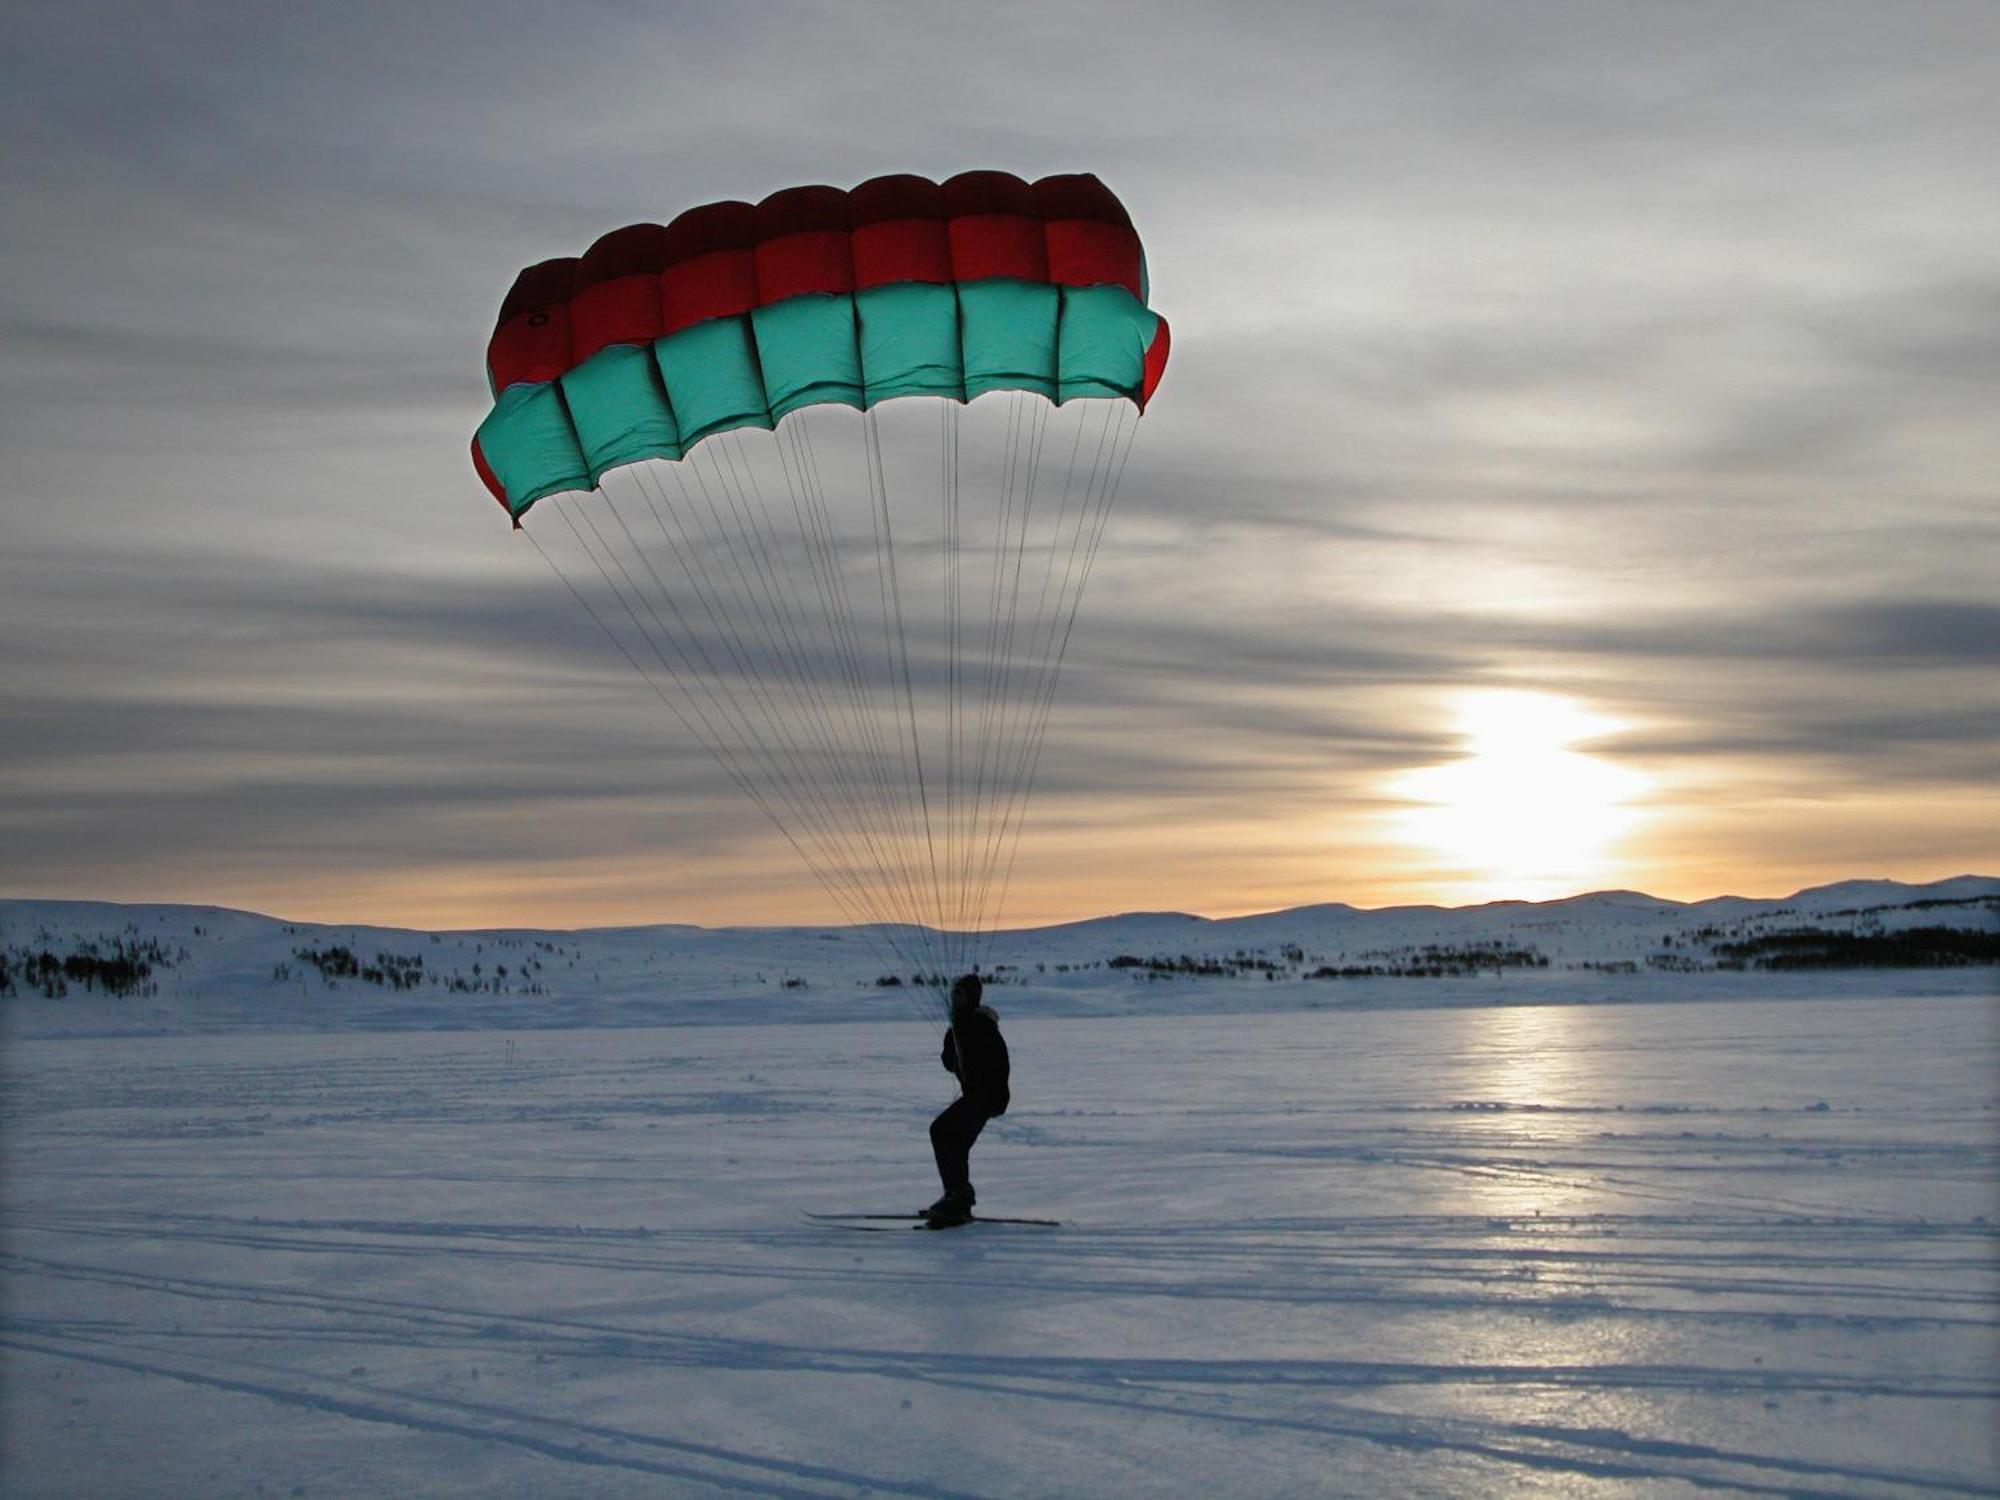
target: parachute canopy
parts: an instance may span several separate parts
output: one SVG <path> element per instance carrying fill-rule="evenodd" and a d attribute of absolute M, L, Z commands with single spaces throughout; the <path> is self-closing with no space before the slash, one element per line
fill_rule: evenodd
<path fill-rule="evenodd" d="M 486 358 L 495 403 L 472 446 L 479 474 L 606 639 L 686 732 L 788 841 L 837 907 L 944 1008 L 948 976 L 977 966 L 1004 909 L 1064 657 L 1142 413 L 1165 368 L 1168 329 L 1148 307 L 1144 253 L 1123 206 L 1096 177 L 971 172 L 938 183 L 914 176 L 880 177 L 851 190 L 800 186 L 752 204 L 721 202 L 605 235 L 582 256 L 529 266 L 506 297 Z"/>
<path fill-rule="evenodd" d="M 473 463 L 486 486 L 515 519 L 549 494 L 595 489 L 606 471 L 651 459 L 679 459 L 715 433 L 775 426 L 789 412 L 820 403 L 867 409 L 898 396 L 925 395 L 965 402 L 990 391 L 1027 391 L 1059 404 L 1078 397 L 1123 398 L 1143 409 L 1163 374 L 1169 345 L 1167 324 L 1148 309 L 1144 252 L 1123 205 L 1093 174 L 1063 174 L 1031 183 L 1002 171 L 973 171 L 937 183 L 911 174 L 877 177 L 851 190 L 809 185 L 777 192 L 756 205 L 732 200 L 691 208 L 666 225 L 636 224 L 604 235 L 581 256 L 545 261 L 522 270 L 504 302 L 486 357 L 495 405 L 472 442 Z"/>

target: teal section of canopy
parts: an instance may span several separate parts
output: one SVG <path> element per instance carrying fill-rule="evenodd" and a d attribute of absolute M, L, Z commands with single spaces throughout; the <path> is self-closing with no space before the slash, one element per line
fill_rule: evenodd
<path fill-rule="evenodd" d="M 1119 287 L 1095 286 L 1064 290 L 1057 336 L 1057 402 L 1090 397 L 1130 397 L 1143 387 L 1145 358 L 1159 318 Z"/>
<path fill-rule="evenodd" d="M 1056 396 L 1059 367 L 1057 345 L 1063 289 L 1051 284 L 995 279 L 959 285 L 959 297 L 967 399 L 996 390 L 1024 390 L 1052 398 Z"/>
<path fill-rule="evenodd" d="M 947 396 L 959 400 L 966 399 L 957 288 L 949 284 L 900 283 L 867 290 L 855 297 L 858 340 L 867 404 L 909 395 Z"/>
<path fill-rule="evenodd" d="M 769 402 L 748 317 L 724 317 L 697 324 L 653 343 L 652 350 L 680 430 L 683 451 L 718 433 L 748 426 L 773 426 Z M 665 452 L 652 456 L 678 458 L 680 452 Z"/>
<path fill-rule="evenodd" d="M 512 386 L 500 394 L 492 411 L 480 427 L 477 438 L 487 463 L 508 497 L 508 507 L 517 517 L 536 500 L 558 492 L 595 488 L 595 479 L 588 467 L 558 383 Z"/>
<path fill-rule="evenodd" d="M 650 344 L 609 346 L 553 382 L 507 388 L 479 430 L 479 447 L 517 518 L 541 498 L 566 491 L 594 489 L 608 470 L 649 459 L 679 459 L 710 435 L 743 428 L 772 428 L 788 413 L 819 403 L 863 408 L 901 396 L 933 396 L 965 401 L 994 390 L 1028 391 L 1058 402 L 1088 397 L 1140 399 L 1145 357 L 1159 319 L 1127 291 L 1115 286 L 1063 287 L 1000 278 L 952 285 L 900 283 L 843 295 L 809 294 L 689 327 Z"/>
<path fill-rule="evenodd" d="M 561 377 L 559 383 L 592 487 L 610 469 L 664 455 L 678 456 L 683 450 L 680 430 L 651 347 L 613 346 Z"/>
<path fill-rule="evenodd" d="M 749 316 L 755 335 L 769 415 L 774 421 L 804 406 L 835 403 L 858 407 L 865 406 L 863 375 L 853 296 L 845 294 L 801 295 L 755 309 Z"/>

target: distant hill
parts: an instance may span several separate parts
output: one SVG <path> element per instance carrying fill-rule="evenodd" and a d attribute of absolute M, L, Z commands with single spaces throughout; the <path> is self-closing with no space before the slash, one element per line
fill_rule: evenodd
<path fill-rule="evenodd" d="M 1855 879 L 1772 900 L 1728 896 L 1686 904 L 1628 891 L 1597 892 L 1556 901 L 1362 910 L 1335 903 L 1219 920 L 1180 913 L 1133 913 L 995 935 L 985 962 L 995 1002 L 1053 1014 L 1121 1014 L 1170 1006 L 1214 1009 L 1721 997 L 1745 991 L 1815 993 L 1861 985 L 1991 992 L 2000 973 L 2000 878 L 1970 875 L 1922 885 Z M 216 907 L 0 899 L 0 1020 L 23 1035 L 260 1029 L 530 1027 L 848 1019 L 931 1013 L 935 993 L 890 957 L 871 929 L 654 926 L 609 929 L 440 931 L 303 923 Z M 901 948 L 921 951 L 923 930 L 903 929 Z"/>

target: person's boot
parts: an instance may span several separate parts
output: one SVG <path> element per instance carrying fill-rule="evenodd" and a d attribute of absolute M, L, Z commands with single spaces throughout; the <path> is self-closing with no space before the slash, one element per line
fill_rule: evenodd
<path fill-rule="evenodd" d="M 969 1187 L 964 1189 L 950 1189 L 924 1211 L 924 1217 L 931 1228 L 967 1223 L 972 1217 L 972 1210 L 976 1195 Z"/>

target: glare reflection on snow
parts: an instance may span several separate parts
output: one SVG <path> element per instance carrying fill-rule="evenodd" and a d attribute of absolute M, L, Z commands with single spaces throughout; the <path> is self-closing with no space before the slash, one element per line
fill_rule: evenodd
<path fill-rule="evenodd" d="M 1559 1005 L 1520 1005 L 1469 1011 L 1463 1094 L 1451 1107 L 1472 1117 L 1473 1134 L 1500 1153 L 1468 1169 L 1477 1210 L 1503 1216 L 1590 1212 L 1603 1206 L 1596 1188 L 1551 1171 L 1541 1152 L 1568 1147 L 1576 1139 L 1578 1116 L 1571 1111 L 1593 1091 L 1594 1071 L 1583 1031 L 1588 1023 L 1581 1008 Z"/>

